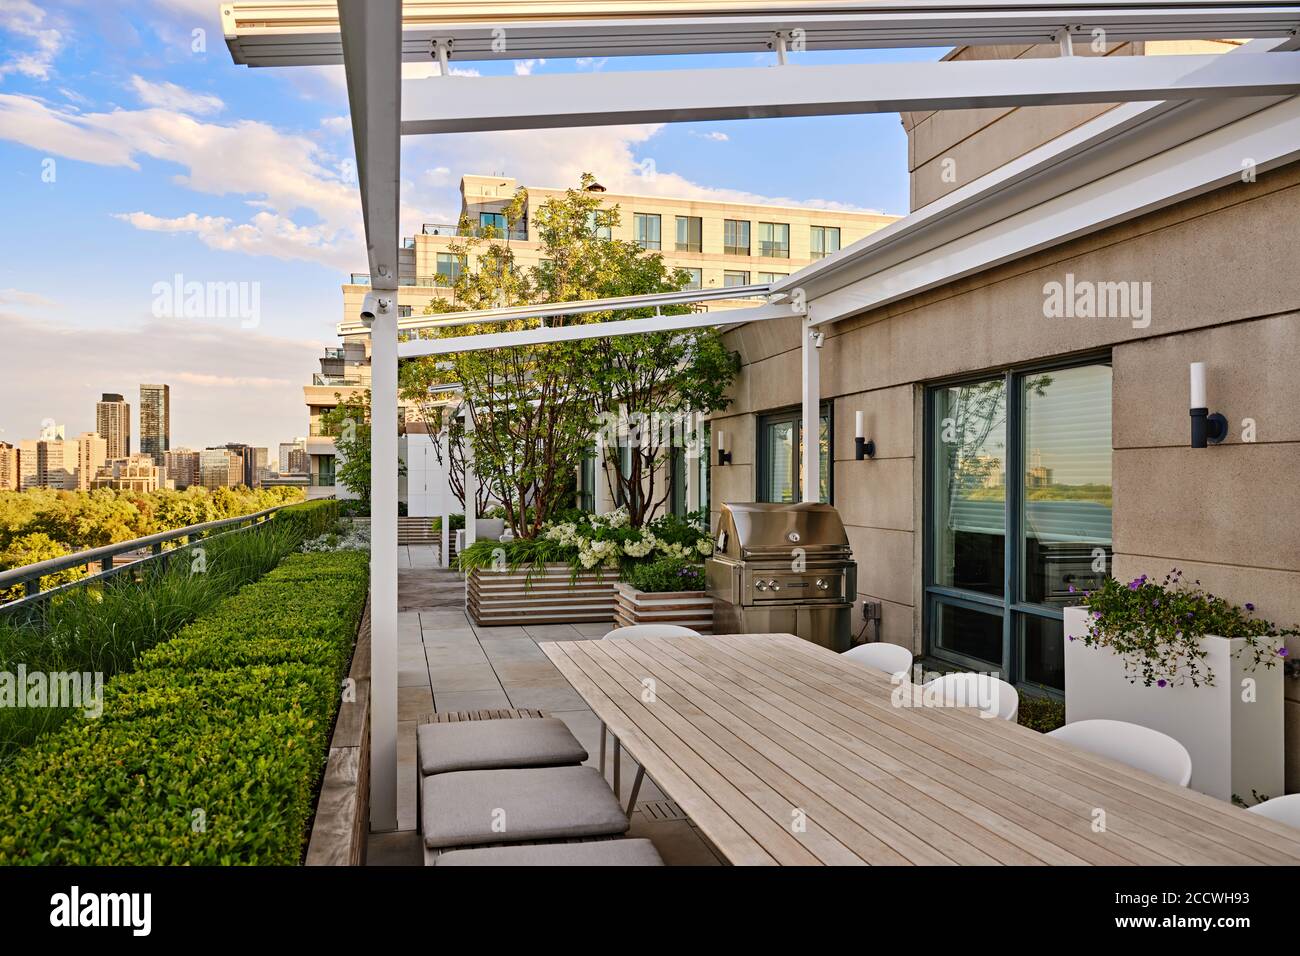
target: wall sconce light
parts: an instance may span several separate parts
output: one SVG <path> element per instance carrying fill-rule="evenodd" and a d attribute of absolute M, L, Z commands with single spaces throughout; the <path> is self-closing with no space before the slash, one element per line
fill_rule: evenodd
<path fill-rule="evenodd" d="M 732 455 L 730 451 L 725 450 L 725 434 L 722 430 L 717 432 L 717 461 L 719 467 L 729 464 L 732 459 Z"/>
<path fill-rule="evenodd" d="M 874 458 L 876 451 L 875 442 L 865 438 L 863 412 L 859 409 L 855 414 L 855 452 L 857 461 L 866 458 Z"/>
<path fill-rule="evenodd" d="M 1206 392 L 1205 364 L 1201 362 L 1193 362 L 1190 366 L 1190 396 L 1191 448 L 1206 448 L 1208 443 L 1220 443 L 1226 438 L 1228 429 L 1227 420 L 1221 413 L 1209 413 Z"/>

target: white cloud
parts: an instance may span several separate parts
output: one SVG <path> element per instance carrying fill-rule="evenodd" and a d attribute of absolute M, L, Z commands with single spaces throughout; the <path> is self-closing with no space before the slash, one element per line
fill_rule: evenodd
<path fill-rule="evenodd" d="M 350 161 L 328 153 L 310 137 L 283 132 L 265 123 L 243 120 L 228 124 L 206 122 L 177 111 L 159 108 L 78 114 L 60 113 L 35 98 L 0 94 L 0 136 L 47 153 L 102 165 L 140 168 L 139 156 L 177 164 L 184 170 L 173 181 L 194 191 L 210 195 L 244 197 L 262 211 L 243 224 L 197 212 L 167 221 L 145 212 L 129 212 L 123 219 L 140 229 L 190 232 L 213 248 L 321 262 L 343 270 L 365 261 L 358 194 L 350 182 Z M 310 226 L 298 222 L 305 211 Z"/>
<path fill-rule="evenodd" d="M 704 132 L 692 131 L 689 135 L 702 139 L 715 142 L 729 142 L 729 135 L 721 131 L 710 131 Z"/>
<path fill-rule="evenodd" d="M 543 58 L 538 59 L 528 59 L 514 62 L 514 71 L 516 75 L 524 76 L 531 75 L 538 66 L 545 66 L 547 61 Z"/>
<path fill-rule="evenodd" d="M 43 295 L 13 288 L 0 289 L 0 305 L 24 306 L 29 307 L 53 307 L 56 303 Z"/>
<path fill-rule="evenodd" d="M 143 104 L 150 107 L 154 107 L 197 115 L 205 115 L 222 111 L 225 107 L 224 102 L 215 95 L 190 91 L 174 83 L 165 81 L 151 82 L 138 75 L 133 75 L 130 84 Z"/>
<path fill-rule="evenodd" d="M 28 0 L 0 0 L 0 29 L 24 40 L 29 45 L 29 49 L 14 52 L 10 58 L 0 63 L 0 78 L 9 73 L 18 73 L 40 80 L 48 79 L 55 59 L 65 43 L 63 30 L 53 24 L 53 18 L 47 16 L 47 12 Z"/>

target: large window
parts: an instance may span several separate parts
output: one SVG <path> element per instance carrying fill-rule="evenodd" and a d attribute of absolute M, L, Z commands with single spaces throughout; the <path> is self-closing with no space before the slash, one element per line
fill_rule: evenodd
<path fill-rule="evenodd" d="M 759 222 L 759 255 L 764 257 L 785 258 L 790 258 L 789 233 L 789 225 L 782 223 L 773 223 Z"/>
<path fill-rule="evenodd" d="M 762 283 L 773 283 L 782 278 L 788 277 L 790 273 L 780 272 L 759 272 L 757 275 L 757 282 Z"/>
<path fill-rule="evenodd" d="M 766 502 L 797 502 L 803 499 L 802 432 L 801 409 L 795 408 L 760 416 L 758 420 L 758 500 Z M 819 500 L 827 504 L 832 500 L 831 467 L 832 427 L 830 406 L 823 403 L 820 414 L 820 475 Z"/>
<path fill-rule="evenodd" d="M 702 252 L 702 219 L 697 217 L 676 216 L 676 252 Z"/>
<path fill-rule="evenodd" d="M 738 287 L 745 286 L 750 284 L 750 274 L 748 271 L 726 270 L 723 275 L 724 281 L 724 287 Z"/>
<path fill-rule="evenodd" d="M 588 226 L 593 236 L 598 239 L 611 239 L 612 235 L 611 218 L 610 212 L 602 209 L 593 211 L 588 214 Z"/>
<path fill-rule="evenodd" d="M 688 268 L 683 270 L 689 274 L 689 278 L 685 289 L 690 290 L 697 290 L 702 288 L 702 270 L 697 268 Z"/>
<path fill-rule="evenodd" d="M 505 214 L 497 212 L 480 212 L 479 216 L 480 222 L 480 235 L 491 238 L 506 238 L 509 234 L 508 222 Z"/>
<path fill-rule="evenodd" d="M 465 266 L 465 257 L 458 254 L 438 252 L 436 256 L 436 272 L 441 284 L 453 285 L 461 274 Z"/>
<path fill-rule="evenodd" d="M 841 229 L 837 227 L 812 226 L 810 238 L 810 253 L 812 259 L 818 259 L 840 250 Z"/>
<path fill-rule="evenodd" d="M 723 220 L 723 254 L 741 256 L 749 256 L 751 251 L 750 232 L 751 225 L 750 221 L 730 220 Z"/>
<path fill-rule="evenodd" d="M 998 671 L 1012 681 L 1060 691 L 1063 687 L 1062 608 L 1077 601 L 1109 573 L 1111 552 L 1111 370 L 1108 360 L 1082 365 L 1010 371 L 996 376 L 933 388 L 927 394 L 926 629 L 929 654 L 957 665 Z"/>
<path fill-rule="evenodd" d="M 634 240 L 641 248 L 649 250 L 661 250 L 661 218 L 660 214 L 634 213 Z"/>

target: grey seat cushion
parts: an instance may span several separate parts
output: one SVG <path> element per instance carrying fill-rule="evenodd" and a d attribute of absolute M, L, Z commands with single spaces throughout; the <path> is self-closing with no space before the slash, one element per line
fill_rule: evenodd
<path fill-rule="evenodd" d="M 651 842 L 646 839 L 620 839 L 594 842 L 509 846 L 449 851 L 439 855 L 435 862 L 436 866 L 664 866 L 663 861 Z"/>
<path fill-rule="evenodd" d="M 582 764 L 589 754 L 559 718 L 525 718 L 464 721 L 422 724 L 416 729 L 420 771 L 424 775 L 459 771 L 573 765 Z"/>
<path fill-rule="evenodd" d="M 544 768 L 441 773 L 425 777 L 422 783 L 422 829 L 426 845 L 430 849 L 478 844 L 527 842 L 535 840 L 618 835 L 627 831 L 629 822 L 615 795 L 596 769 L 588 767 L 554 767 Z"/>

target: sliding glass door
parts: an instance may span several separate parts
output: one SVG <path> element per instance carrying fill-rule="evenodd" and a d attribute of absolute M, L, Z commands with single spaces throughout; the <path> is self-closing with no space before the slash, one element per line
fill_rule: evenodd
<path fill-rule="evenodd" d="M 1062 610 L 1109 573 L 1111 548 L 1111 370 L 1108 360 L 1080 365 L 1011 371 L 985 378 L 934 387 L 927 392 L 926 575 L 926 636 L 931 655 L 961 666 L 998 671 L 1013 681 L 1058 691 L 1063 688 Z"/>

